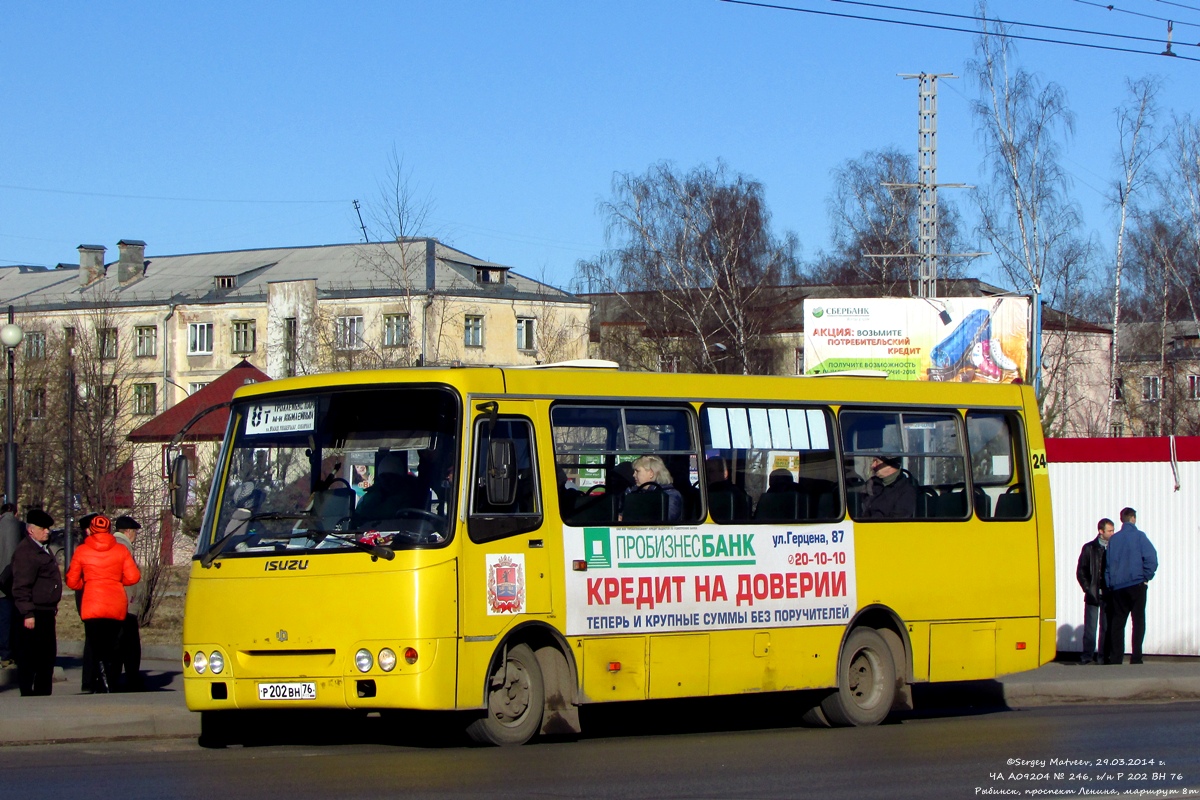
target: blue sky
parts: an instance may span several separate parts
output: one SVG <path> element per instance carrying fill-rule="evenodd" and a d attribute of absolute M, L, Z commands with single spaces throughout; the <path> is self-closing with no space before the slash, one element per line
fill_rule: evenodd
<path fill-rule="evenodd" d="M 974 44 L 973 36 L 699 0 L 470 2 L 87 3 L 8 4 L 0 28 L 0 93 L 4 118 L 0 141 L 0 265 L 75 262 L 80 243 L 104 244 L 113 259 L 120 238 L 144 239 L 151 255 L 360 241 L 352 200 L 376 203 L 393 148 L 403 159 L 415 191 L 433 203 L 427 232 L 475 255 L 566 286 L 578 259 L 594 256 L 605 244 L 605 226 L 596 203 L 609 195 L 613 172 L 641 172 L 662 159 L 686 169 L 718 159 L 764 183 L 776 229 L 796 231 L 807 257 L 828 246 L 830 170 L 865 151 L 890 146 L 916 151 L 917 86 L 896 73 L 953 73 L 964 77 L 939 83 L 939 181 L 981 183 L 982 157 L 968 105 L 975 92 L 964 69 Z M 1019 64 L 1065 87 L 1078 124 L 1065 161 L 1090 229 L 1108 244 L 1112 222 L 1099 192 L 1114 175 L 1115 107 L 1125 99 L 1125 79 L 1159 74 L 1167 82 L 1161 103 L 1167 112 L 1197 113 L 1199 62 L 1031 43 L 1019 44 Z M 1165 23 L 1070 0 L 992 0 L 989 13 L 1009 20 L 1163 37 Z M 1200 0 L 1116 0 L 1118 8 L 1176 20 L 1175 40 L 1200 42 Z M 785 0 L 781 5 L 880 17 L 884 12 L 825 0 Z M 974 3 L 902 0 L 894 5 L 970 14 Z M 970 27 L 970 22 L 924 18 L 924 22 Z"/>

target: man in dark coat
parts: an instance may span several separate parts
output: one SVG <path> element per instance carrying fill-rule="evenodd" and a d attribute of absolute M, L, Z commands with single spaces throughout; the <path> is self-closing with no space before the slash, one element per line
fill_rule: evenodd
<path fill-rule="evenodd" d="M 15 549 L 12 564 L 13 579 L 12 594 L 16 612 L 13 624 L 16 641 L 16 654 L 21 695 L 50 695 L 52 691 L 53 669 L 57 654 L 55 618 L 62 591 L 62 576 L 55 558 L 46 546 L 54 520 L 46 512 L 35 509 L 28 513 L 26 523 L 27 536 Z"/>
<path fill-rule="evenodd" d="M 901 469 L 901 457 L 881 455 L 874 458 L 871 465 L 872 476 L 866 483 L 866 496 L 863 503 L 863 518 L 914 518 L 916 513 L 916 488 L 911 479 Z"/>
<path fill-rule="evenodd" d="M 1110 648 L 1107 663 L 1116 665 L 1123 664 L 1125 631 L 1127 622 L 1132 614 L 1132 631 L 1131 664 L 1142 664 L 1142 649 L 1145 632 L 1145 613 L 1148 583 L 1155 575 L 1158 564 L 1156 550 L 1144 532 L 1136 526 L 1136 510 L 1127 507 L 1121 511 L 1120 518 L 1124 525 L 1110 538 L 1106 561 L 1106 606 Z"/>
<path fill-rule="evenodd" d="M 141 652 L 139 617 L 144 607 L 145 599 L 144 595 L 145 583 L 140 579 L 138 584 L 125 588 L 129 602 L 128 611 L 122 627 L 120 639 L 121 662 L 125 673 L 125 690 L 130 691 L 140 691 L 143 686 L 140 670 Z M 134 556 L 134 544 L 141 526 L 133 517 L 123 515 L 116 518 L 114 522 L 115 533 L 114 538 Z"/>
<path fill-rule="evenodd" d="M 1106 639 L 1107 629 L 1101 612 L 1105 582 L 1104 577 L 1108 542 L 1114 531 L 1114 522 L 1104 517 L 1098 523 L 1096 537 L 1083 545 L 1077 564 L 1077 580 L 1085 595 L 1085 613 L 1080 664 L 1089 665 L 1107 659 L 1108 649 Z M 1097 632 L 1099 636 L 1100 646 L 1097 650 Z"/>

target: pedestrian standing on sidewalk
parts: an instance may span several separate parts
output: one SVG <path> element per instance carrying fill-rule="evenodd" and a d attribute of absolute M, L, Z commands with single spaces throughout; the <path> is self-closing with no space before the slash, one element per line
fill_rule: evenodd
<path fill-rule="evenodd" d="M 1104 518 L 1097 523 L 1097 537 L 1083 545 L 1078 561 L 1076 576 L 1085 596 L 1085 613 L 1082 646 L 1081 665 L 1090 665 L 1107 659 L 1108 651 L 1106 636 L 1108 629 L 1102 612 L 1105 577 L 1106 552 L 1109 540 L 1114 532 L 1114 524 L 1110 519 Z M 1100 646 L 1097 650 L 1097 633 L 1099 637 Z"/>
<path fill-rule="evenodd" d="M 145 602 L 144 592 L 145 584 L 140 578 L 137 584 L 125 588 L 128 606 L 120 637 L 121 664 L 125 674 L 125 682 L 124 687 L 126 691 L 141 691 L 143 687 L 142 677 L 140 671 L 141 651 L 139 621 Z M 141 526 L 133 517 L 121 515 L 114 522 L 115 531 L 114 538 L 127 549 L 136 562 L 134 554 L 134 544 Z"/>
<path fill-rule="evenodd" d="M 18 544 L 12 559 L 12 596 L 16 611 L 14 622 L 14 639 L 21 696 L 52 694 L 53 670 L 57 653 L 55 617 L 62 592 L 62 576 L 56 561 L 46 545 L 54 519 L 39 508 L 28 512 L 26 523 L 27 536 Z"/>
<path fill-rule="evenodd" d="M 10 503 L 4 503 L 0 508 L 0 572 L 10 565 L 16 548 L 25 536 L 24 526 L 15 516 L 16 507 Z M 11 626 L 15 611 L 11 598 L 4 588 L 0 586 L 0 668 L 9 668 L 14 667 Z"/>
<path fill-rule="evenodd" d="M 99 693 L 114 691 L 120 670 L 120 633 L 127 613 L 128 605 L 124 587 L 136 584 L 140 579 L 140 572 L 128 550 L 118 544 L 112 533 L 112 523 L 106 516 L 96 515 L 90 523 L 88 536 L 75 551 L 67 576 L 67 585 L 74 590 L 84 590 L 81 612 L 87 642 L 91 643 L 98 667 L 92 683 L 93 691 Z"/>
<path fill-rule="evenodd" d="M 94 677 L 97 671 L 96 661 L 93 649 L 85 636 L 83 652 L 81 658 L 81 690 L 86 693 L 90 693 L 94 691 L 93 687 Z M 91 522 L 97 515 L 96 513 L 88 513 L 79 518 L 77 522 L 77 529 L 80 533 L 82 541 L 88 535 Z M 82 621 L 82 610 L 83 590 L 76 590 L 74 594 L 76 608 Z"/>
<path fill-rule="evenodd" d="M 1136 527 L 1136 510 L 1126 507 L 1119 513 L 1123 526 L 1110 538 L 1107 552 L 1105 576 L 1107 589 L 1105 596 L 1111 599 L 1107 602 L 1109 639 L 1109 656 L 1106 663 L 1118 665 L 1124 662 L 1125 627 L 1129 617 L 1133 618 L 1132 633 L 1131 664 L 1142 664 L 1142 650 L 1145 631 L 1145 612 L 1147 597 L 1147 583 L 1154 577 L 1158 564 L 1156 550 L 1144 532 Z"/>

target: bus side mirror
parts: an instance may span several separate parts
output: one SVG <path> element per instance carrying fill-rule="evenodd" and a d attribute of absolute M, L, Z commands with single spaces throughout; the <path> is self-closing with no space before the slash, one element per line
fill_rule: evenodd
<path fill-rule="evenodd" d="M 188 495 L 188 485 L 189 465 L 186 455 L 180 454 L 172 462 L 170 472 L 170 487 L 171 510 L 174 517 L 182 519 L 185 514 Z"/>
<path fill-rule="evenodd" d="M 514 504 L 516 497 L 516 452 L 515 443 L 510 439 L 493 439 L 489 446 L 486 474 L 486 491 L 489 504 L 495 506 L 508 506 Z"/>

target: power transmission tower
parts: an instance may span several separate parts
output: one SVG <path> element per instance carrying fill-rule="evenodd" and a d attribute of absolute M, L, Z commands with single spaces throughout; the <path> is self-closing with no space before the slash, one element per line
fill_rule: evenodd
<path fill-rule="evenodd" d="M 885 183 L 888 188 L 916 188 L 919 193 L 918 222 L 918 252 L 908 256 L 920 258 L 919 269 L 918 296 L 932 298 L 937 297 L 937 258 L 942 257 L 976 257 L 984 253 L 938 253 L 938 218 L 937 189 L 942 188 L 971 188 L 966 184 L 938 184 L 937 179 L 937 79 L 942 78 L 957 78 L 952 74 L 919 74 L 899 74 L 903 79 L 917 79 L 919 83 L 918 178 L 916 184 Z"/>

